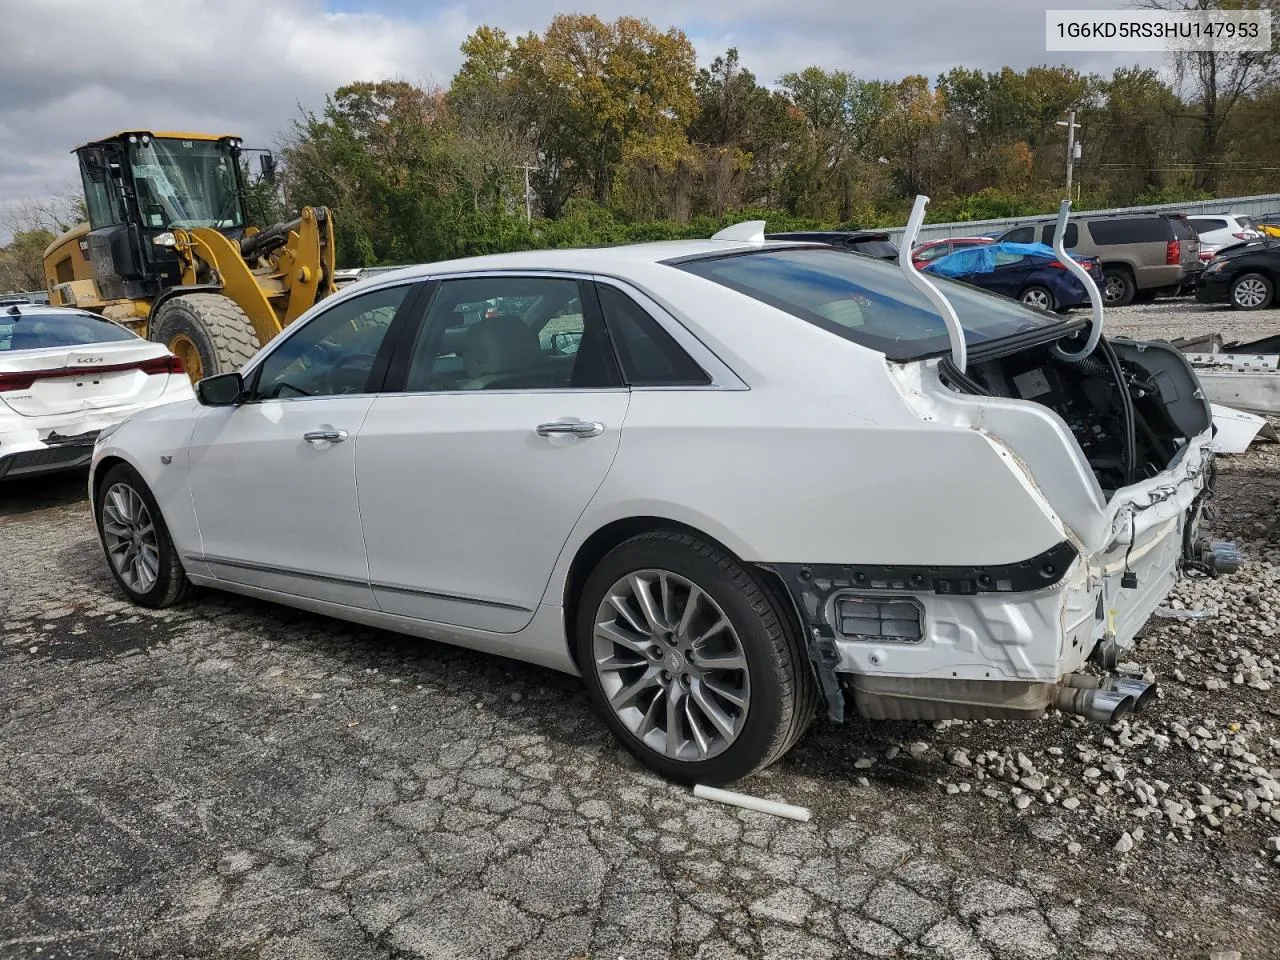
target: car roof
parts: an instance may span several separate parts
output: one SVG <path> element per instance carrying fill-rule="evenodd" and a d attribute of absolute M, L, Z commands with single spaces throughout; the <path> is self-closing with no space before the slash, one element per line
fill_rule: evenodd
<path fill-rule="evenodd" d="M 576 273 L 596 271 L 609 274 L 642 265 L 658 264 L 670 260 L 683 260 L 771 249 L 811 247 L 815 244 L 794 241 L 768 240 L 761 242 L 725 240 L 698 239 L 662 241 L 595 247 L 553 248 L 484 255 L 407 266 L 380 273 L 368 280 L 379 284 L 405 279 L 480 271 L 511 270 L 559 270 Z"/>
<path fill-rule="evenodd" d="M 99 314 L 80 308 L 66 306 L 27 302 L 20 302 L 8 303 L 0 302 L 0 316 L 29 316 L 34 317 L 67 316 L 86 316 L 98 319 L 108 319 Z"/>

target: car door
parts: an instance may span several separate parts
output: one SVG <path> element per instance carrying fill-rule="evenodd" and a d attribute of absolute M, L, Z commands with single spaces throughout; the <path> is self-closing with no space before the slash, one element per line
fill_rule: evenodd
<path fill-rule="evenodd" d="M 196 423 L 190 446 L 189 484 L 206 562 L 214 576 L 233 582 L 373 610 L 355 486 L 355 441 L 372 401 L 371 382 L 386 371 L 393 321 L 403 324 L 416 299 L 414 284 L 398 284 L 347 297 L 283 334 L 246 374 L 247 401 L 234 406 L 207 408 Z"/>
<path fill-rule="evenodd" d="M 360 507 L 374 598 L 382 611 L 439 623 L 505 633 L 516 632 L 531 621 L 560 550 L 613 463 L 629 402 L 590 282 L 570 276 L 493 274 L 441 279 L 410 348 L 398 354 L 388 381 L 403 387 L 377 396 L 362 428 L 355 455 Z"/>
<path fill-rule="evenodd" d="M 995 255 L 995 267 L 992 272 L 981 277 L 980 285 L 990 291 L 1015 299 L 1020 295 L 1027 278 L 1034 266 L 1034 261 L 1030 258 L 1012 252 L 998 251 Z"/>

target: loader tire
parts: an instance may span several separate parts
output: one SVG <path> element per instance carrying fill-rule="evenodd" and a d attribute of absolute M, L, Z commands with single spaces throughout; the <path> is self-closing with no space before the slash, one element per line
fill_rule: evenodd
<path fill-rule="evenodd" d="M 260 345 L 251 320 L 235 301 L 221 294 L 213 293 L 189 293 L 165 301 L 153 317 L 150 326 L 149 339 L 162 343 L 182 360 L 193 383 L 203 378 L 240 369 L 257 351 Z"/>

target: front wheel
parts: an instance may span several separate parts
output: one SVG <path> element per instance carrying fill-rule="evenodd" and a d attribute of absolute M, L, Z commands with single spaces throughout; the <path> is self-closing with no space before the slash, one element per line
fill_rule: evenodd
<path fill-rule="evenodd" d="M 218 293 L 190 293 L 173 297 L 163 303 L 150 320 L 149 339 L 162 343 L 181 360 L 193 384 L 204 378 L 239 369 L 256 353 L 260 346 L 253 323 L 241 307 L 233 299 Z"/>
<path fill-rule="evenodd" d="M 1233 282 L 1230 291 L 1230 297 L 1233 307 L 1243 310 L 1263 310 L 1271 304 L 1274 294 L 1274 286 L 1270 279 L 1260 273 L 1248 273 L 1240 276 Z"/>
<path fill-rule="evenodd" d="M 100 539 L 112 574 L 123 591 L 134 603 L 151 608 L 164 608 L 185 599 L 194 589 L 186 575 L 156 501 L 139 474 L 127 464 L 117 464 L 108 471 L 98 488 L 95 512 Z"/>
<path fill-rule="evenodd" d="M 578 658 L 590 696 L 610 729 L 642 763 L 676 782 L 715 785 L 740 779 L 775 762 L 795 744 L 815 715 L 818 693 L 807 658 L 780 601 L 738 561 L 710 544 L 685 533 L 661 531 L 633 537 L 610 552 L 592 573 L 579 600 L 575 639 Z"/>

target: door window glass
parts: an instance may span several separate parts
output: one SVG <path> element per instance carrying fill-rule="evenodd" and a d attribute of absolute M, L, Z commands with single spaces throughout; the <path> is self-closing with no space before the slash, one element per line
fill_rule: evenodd
<path fill-rule="evenodd" d="M 392 320 L 413 285 L 403 284 L 370 292 L 344 301 L 310 319 L 304 327 L 286 337 L 258 368 L 254 395 L 259 399 L 290 398 L 368 393 L 374 359 L 382 345 Z"/>
<path fill-rule="evenodd" d="M 599 389 L 621 384 L 603 325 L 593 311 L 584 312 L 581 285 L 575 280 L 559 278 L 495 276 L 443 280 L 432 302 L 410 362 L 405 389 L 411 392 L 438 391 Z"/>
<path fill-rule="evenodd" d="M 600 285 L 598 289 L 602 309 L 627 382 L 630 386 L 686 385 L 710 383 L 710 378 L 658 322 L 630 297 L 610 285 Z"/>

